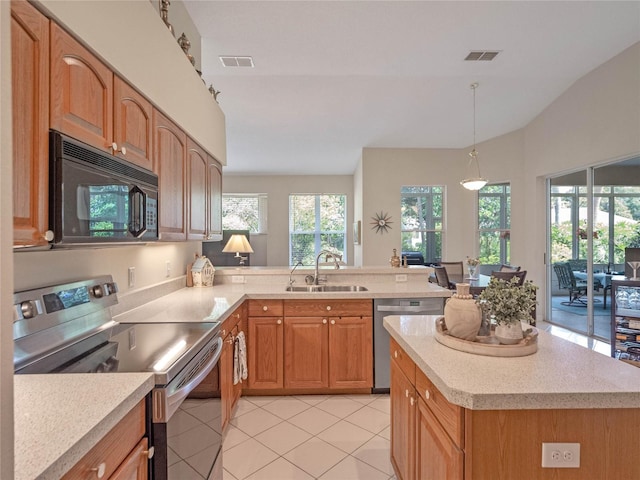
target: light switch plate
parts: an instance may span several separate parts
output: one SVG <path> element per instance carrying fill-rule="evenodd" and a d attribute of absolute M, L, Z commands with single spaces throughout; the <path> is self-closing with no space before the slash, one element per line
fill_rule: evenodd
<path fill-rule="evenodd" d="M 405 274 L 396 274 L 395 277 L 395 281 L 398 282 L 406 282 L 407 280 L 407 275 Z"/>
<path fill-rule="evenodd" d="M 233 275 L 232 278 L 232 283 L 237 284 L 244 284 L 245 282 L 245 280 L 244 276 L 240 275 Z"/>

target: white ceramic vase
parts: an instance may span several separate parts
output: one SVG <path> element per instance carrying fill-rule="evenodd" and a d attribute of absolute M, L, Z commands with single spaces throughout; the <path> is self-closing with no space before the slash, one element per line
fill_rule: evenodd
<path fill-rule="evenodd" d="M 523 338 L 523 333 L 522 326 L 520 321 L 515 321 L 517 322 L 501 323 L 496 325 L 495 332 L 495 337 L 499 340 L 501 344 L 510 345 L 516 344 L 520 342 Z"/>
<path fill-rule="evenodd" d="M 475 341 L 479 330 L 482 318 L 481 309 L 475 302 L 472 295 L 469 294 L 470 284 L 458 283 L 456 287 L 456 292 L 446 303 L 444 309 L 445 324 L 450 335 L 470 341 Z"/>

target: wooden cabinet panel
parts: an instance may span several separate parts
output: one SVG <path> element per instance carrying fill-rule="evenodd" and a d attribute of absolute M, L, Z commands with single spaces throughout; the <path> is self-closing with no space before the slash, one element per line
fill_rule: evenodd
<path fill-rule="evenodd" d="M 45 233 L 48 228 L 48 162 L 49 70 L 49 21 L 31 5 L 25 1 L 13 1 L 11 5 L 12 99 L 13 111 L 12 121 L 13 165 L 13 233 L 14 245 L 21 246 L 46 245 Z"/>
<path fill-rule="evenodd" d="M 424 400 L 427 405 L 438 419 L 444 429 L 458 447 L 464 448 L 464 409 L 457 405 L 450 403 L 420 369 L 416 369 L 416 389 L 418 393 Z"/>
<path fill-rule="evenodd" d="M 51 90 L 56 94 L 50 96 L 50 127 L 99 148 L 111 152 L 113 120 L 113 74 L 109 68 L 59 26 L 51 21 Z"/>
<path fill-rule="evenodd" d="M 324 388 L 328 386 L 328 320 L 324 317 L 285 317 L 284 342 L 285 359 L 284 366 L 284 388 Z"/>
<path fill-rule="evenodd" d="M 136 447 L 122 463 L 110 478 L 110 480 L 148 480 L 148 464 L 148 442 L 147 438 L 143 438 Z"/>
<path fill-rule="evenodd" d="M 333 388 L 371 388 L 373 384 L 373 346 L 372 317 L 350 317 L 329 318 L 329 386 Z"/>
<path fill-rule="evenodd" d="M 223 431 L 226 429 L 231 415 L 232 407 L 233 373 L 233 338 L 230 333 L 223 340 L 222 352 L 219 361 L 219 375 L 221 398 L 221 408 L 222 416 L 221 423 Z"/>
<path fill-rule="evenodd" d="M 208 156 L 204 150 L 191 139 L 187 137 L 187 166 L 188 188 L 187 193 L 188 203 L 187 207 L 188 217 L 188 229 L 187 238 L 190 240 L 204 240 L 207 236 L 207 176 L 209 168 L 208 161 Z"/>
<path fill-rule="evenodd" d="M 346 299 L 332 300 L 321 299 L 317 300 L 286 300 L 285 307 L 284 316 L 321 316 L 325 315 L 338 316 L 359 316 L 361 315 L 372 316 L 372 300 L 368 299 L 361 300 L 359 299 Z"/>
<path fill-rule="evenodd" d="M 186 240 L 186 163 L 185 159 L 186 149 L 186 135 L 172 122 L 158 111 L 154 110 L 153 114 L 154 136 L 154 150 L 155 154 L 154 169 L 159 177 L 159 234 L 161 240 L 174 241 Z"/>
<path fill-rule="evenodd" d="M 250 317 L 248 321 L 248 340 L 247 344 L 248 366 L 248 389 L 279 389 L 283 388 L 284 347 L 283 342 L 283 317 Z M 249 314 L 251 311 L 251 301 L 249 307 Z"/>
<path fill-rule="evenodd" d="M 153 130 L 152 115 L 153 109 L 151 103 L 126 82 L 116 75 L 114 79 L 114 142 L 118 145 L 117 156 L 149 170 L 153 169 L 152 153 L 153 141 Z M 122 147 L 126 148 L 126 154 L 122 154 Z"/>
<path fill-rule="evenodd" d="M 402 348 L 398 344 L 392 337 L 390 340 L 390 352 L 392 360 L 396 361 L 403 372 L 412 383 L 415 384 L 416 368 L 415 364 Z"/>
<path fill-rule="evenodd" d="M 418 398 L 417 407 L 415 449 L 416 454 L 415 473 L 415 479 L 433 479 L 464 480 L 464 452 L 458 448 L 442 427 L 438 419 L 422 399 Z"/>
<path fill-rule="evenodd" d="M 95 478 L 95 473 L 92 469 L 97 468 L 102 463 L 106 464 L 104 478 L 110 477 L 138 444 L 145 432 L 145 404 L 143 399 L 97 444 L 74 466 L 63 476 L 64 480 Z"/>
<path fill-rule="evenodd" d="M 248 317 L 265 316 L 283 316 L 284 313 L 283 308 L 283 300 L 250 300 L 248 306 Z"/>
<path fill-rule="evenodd" d="M 208 222 L 207 239 L 213 239 L 217 237 L 221 238 L 222 232 L 222 166 L 214 159 L 209 156 L 208 175 L 208 207 L 207 218 Z"/>
<path fill-rule="evenodd" d="M 391 435 L 391 461 L 399 480 L 412 480 L 416 478 L 414 473 L 415 463 L 415 392 L 413 384 L 404 374 L 398 362 L 392 359 L 390 367 L 390 393 L 391 415 L 390 419 Z M 417 477 L 421 480 L 428 477 Z"/>

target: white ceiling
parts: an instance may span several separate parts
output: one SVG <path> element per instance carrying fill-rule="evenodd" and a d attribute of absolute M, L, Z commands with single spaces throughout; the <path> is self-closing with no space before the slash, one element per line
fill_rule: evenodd
<path fill-rule="evenodd" d="M 221 92 L 218 99 L 227 121 L 227 174 L 352 174 L 363 147 L 466 148 L 473 144 L 473 102 L 471 82 L 480 82 L 476 94 L 478 143 L 525 126 L 579 78 L 640 40 L 640 1 L 470 1 L 209 1 L 183 0 L 202 37 L 202 78 Z M 253 56 L 255 68 L 224 68 L 219 55 Z M 492 62 L 463 62 L 470 50 L 501 50 Z"/>

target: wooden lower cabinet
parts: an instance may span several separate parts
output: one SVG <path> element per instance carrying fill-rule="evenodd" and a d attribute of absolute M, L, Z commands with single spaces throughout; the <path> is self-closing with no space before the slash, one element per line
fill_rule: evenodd
<path fill-rule="evenodd" d="M 250 317 L 248 321 L 248 343 L 247 347 L 248 365 L 248 381 L 247 385 L 249 389 L 282 389 L 284 385 L 283 360 L 284 342 L 283 338 L 284 326 L 282 317 Z"/>
<path fill-rule="evenodd" d="M 397 361 L 392 356 L 390 370 L 390 395 L 391 411 L 390 415 L 391 439 L 391 446 L 390 451 L 391 461 L 398 479 L 409 480 L 416 478 L 414 473 L 415 463 L 415 391 L 414 386 L 405 375 Z"/>
<path fill-rule="evenodd" d="M 64 480 L 98 478 L 97 472 L 104 472 L 100 478 L 115 480 L 132 479 L 139 480 L 148 479 L 148 459 L 149 455 L 147 439 L 145 435 L 145 400 L 143 399 L 74 466 L 62 477 Z"/>
<path fill-rule="evenodd" d="M 242 380 L 234 384 L 234 370 L 236 339 L 240 332 L 246 330 L 246 306 L 244 303 L 234 311 L 223 323 L 221 333 L 223 340 L 223 348 L 219 362 L 219 378 L 222 420 L 221 421 L 223 431 L 227 426 L 232 417 L 239 398 L 241 397 L 243 385 Z"/>
<path fill-rule="evenodd" d="M 343 316 L 342 318 L 329 318 L 329 339 L 328 343 L 329 353 L 329 387 L 334 388 L 371 388 L 373 384 L 373 341 L 372 316 Z"/>
<path fill-rule="evenodd" d="M 328 319 L 321 317 L 284 317 L 284 387 L 292 389 L 299 388 L 303 389 L 324 388 L 328 387 L 329 372 Z"/>

